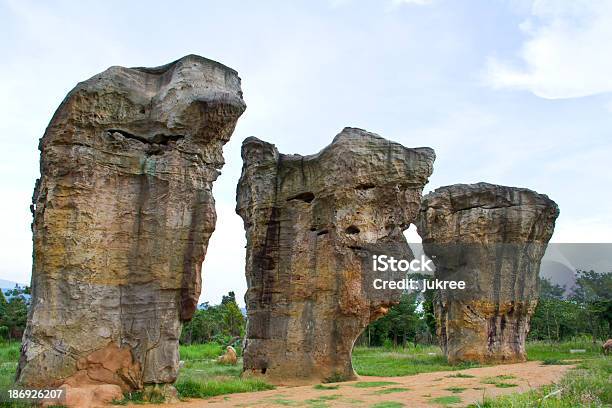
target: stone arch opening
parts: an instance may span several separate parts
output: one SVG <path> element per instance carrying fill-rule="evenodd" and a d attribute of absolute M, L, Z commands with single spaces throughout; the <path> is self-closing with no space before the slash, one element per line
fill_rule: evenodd
<path fill-rule="evenodd" d="M 354 342 L 352 352 L 352 365 L 358 375 L 369 375 L 373 373 L 359 372 L 360 360 L 367 358 L 369 348 L 386 348 L 390 349 L 409 348 L 417 344 L 428 345 L 437 344 L 435 333 L 435 325 L 432 310 L 433 304 L 425 304 L 433 302 L 432 293 L 423 294 L 416 290 L 412 294 L 404 293 L 399 303 L 389 308 L 387 312 L 366 326 Z M 412 253 L 412 258 L 418 258 L 423 255 L 422 240 L 414 223 L 403 232 Z M 406 315 L 406 324 L 390 329 L 389 320 L 398 321 L 397 316 Z M 407 273 L 406 277 L 420 280 L 430 274 L 415 274 Z"/>

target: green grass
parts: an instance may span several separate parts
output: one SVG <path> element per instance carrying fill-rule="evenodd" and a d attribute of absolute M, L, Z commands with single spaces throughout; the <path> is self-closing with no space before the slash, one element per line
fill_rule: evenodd
<path fill-rule="evenodd" d="M 324 382 L 328 383 L 343 382 L 347 380 L 345 376 L 343 374 L 336 372 L 326 378 Z"/>
<path fill-rule="evenodd" d="M 189 360 L 208 359 L 216 359 L 224 351 L 222 345 L 215 343 L 204 343 L 206 344 L 184 345 L 180 345 L 180 359 L 185 361 Z"/>
<path fill-rule="evenodd" d="M 387 402 L 382 402 L 371 405 L 371 408 L 400 408 L 405 406 L 406 405 L 400 402 L 389 401 Z"/>
<path fill-rule="evenodd" d="M 483 378 L 480 382 L 484 384 L 490 384 L 494 385 L 498 388 L 510 388 L 518 386 L 519 384 L 503 382 L 506 380 L 514 379 L 517 377 L 513 375 L 497 375 L 499 376 L 487 377 Z"/>
<path fill-rule="evenodd" d="M 559 358 L 546 358 L 548 359 L 544 359 L 542 362 L 543 365 L 567 365 L 572 364 L 572 362 L 558 359 Z"/>
<path fill-rule="evenodd" d="M 20 344 L 15 342 L 7 343 L 0 342 L 0 390 L 10 389 L 14 382 L 14 379 L 20 352 Z"/>
<path fill-rule="evenodd" d="M 552 359 L 560 360 L 573 359 L 571 360 L 597 357 L 601 356 L 601 344 L 583 340 L 578 340 L 576 341 L 568 341 L 559 343 L 555 343 L 540 341 L 534 341 L 526 343 L 526 348 L 528 360 L 533 361 L 542 361 Z M 586 353 L 574 354 L 570 353 L 570 349 L 585 349 Z"/>
<path fill-rule="evenodd" d="M 184 365 L 179 372 L 179 377 L 175 385 L 181 398 L 203 398 L 232 393 L 236 393 L 267 390 L 275 388 L 263 380 L 254 378 L 240 378 L 242 371 L 242 362 L 240 358 L 237 365 L 222 365 L 217 363 L 216 359 L 223 351 L 223 346 L 214 343 L 180 346 L 180 358 L 184 361 Z"/>
<path fill-rule="evenodd" d="M 274 398 L 267 400 L 271 403 L 272 403 L 285 406 L 298 406 L 302 405 L 300 402 L 280 397 L 276 397 L 278 398 Z"/>
<path fill-rule="evenodd" d="M 321 396 L 313 399 L 309 399 L 304 401 L 307 405 L 310 408 L 326 408 L 330 405 L 326 402 L 338 399 L 342 397 L 341 395 L 328 395 L 326 396 Z"/>
<path fill-rule="evenodd" d="M 612 375 L 612 357 L 603 357 L 601 358 L 585 360 L 578 368 L 568 371 L 558 384 L 549 385 L 521 394 L 517 393 L 491 399 L 486 399 L 482 402 L 469 406 L 473 408 L 511 408 L 515 407 L 534 408 L 571 408 L 580 407 L 595 408 L 612 406 L 612 388 L 609 383 Z"/>
<path fill-rule="evenodd" d="M 458 373 L 454 374 L 446 376 L 448 378 L 475 378 L 475 376 L 473 375 L 462 373 Z"/>
<path fill-rule="evenodd" d="M 353 365 L 356 371 L 359 375 L 372 376 L 405 376 L 428 372 L 458 370 L 474 367 L 478 367 L 478 365 L 473 363 L 465 363 L 453 366 L 449 365 L 445 357 L 438 346 L 423 346 L 419 345 L 416 347 L 412 347 L 404 349 L 388 350 L 381 347 L 377 348 L 356 347 L 353 352 Z"/>
<path fill-rule="evenodd" d="M 206 380 L 179 379 L 175 385 L 180 397 L 193 398 L 203 398 L 226 394 L 259 391 L 273 389 L 274 387 L 262 380 L 258 379 L 248 379 L 235 378 L 223 380 L 218 379 Z"/>
<path fill-rule="evenodd" d="M 505 380 L 513 379 L 517 378 L 513 375 L 500 375 L 496 376 L 482 378 L 480 382 L 486 384 L 495 384 Z"/>
<path fill-rule="evenodd" d="M 387 385 L 398 384 L 394 382 L 384 381 L 371 381 L 367 382 L 363 381 L 362 382 L 358 382 L 354 384 L 351 385 L 354 387 L 359 388 L 363 388 L 378 387 Z"/>
<path fill-rule="evenodd" d="M 356 347 L 353 352 L 353 365 L 358 374 L 376 376 L 404 376 L 422 373 L 440 371 L 462 370 L 466 368 L 479 367 L 477 363 L 465 363 L 450 366 L 438 346 L 429 346 L 417 345 L 417 347 L 400 348 L 391 350 L 380 347 L 376 348 Z M 601 345 L 586 341 L 580 340 L 559 343 L 539 342 L 529 342 L 526 346 L 529 361 L 536 361 L 578 359 L 597 357 L 601 355 Z M 585 349 L 587 353 L 579 354 L 571 354 L 570 349 Z"/>
<path fill-rule="evenodd" d="M 466 390 L 468 388 L 460 387 L 450 387 L 445 389 L 445 390 L 450 391 L 453 393 L 460 393 Z"/>
<path fill-rule="evenodd" d="M 119 400 L 113 400 L 113 405 L 117 405 L 138 404 L 145 404 L 146 402 L 144 399 L 144 393 L 141 391 L 135 391 L 133 392 L 125 393 L 123 399 Z"/>
<path fill-rule="evenodd" d="M 444 405 L 460 403 L 462 402 L 462 399 L 458 396 L 442 396 L 444 397 L 439 397 L 431 399 L 430 402 L 437 404 Z"/>
<path fill-rule="evenodd" d="M 315 389 L 320 390 L 336 390 L 341 386 L 339 385 L 330 385 L 318 384 L 312 387 Z"/>
<path fill-rule="evenodd" d="M 511 383 L 499 382 L 494 385 L 498 388 L 508 388 L 517 387 L 518 385 L 519 384 Z"/>
<path fill-rule="evenodd" d="M 24 402 L 14 401 L 12 402 L 0 402 L 0 408 L 31 408 L 35 407 L 32 404 Z M 61 406 L 55 406 L 57 407 L 55 408 L 59 407 Z M 50 408 L 52 407 L 47 407 Z"/>
<path fill-rule="evenodd" d="M 394 387 L 390 388 L 386 388 L 379 390 L 374 391 L 374 394 L 377 394 L 381 395 L 394 393 L 407 391 L 411 390 L 409 388 L 401 387 Z"/>

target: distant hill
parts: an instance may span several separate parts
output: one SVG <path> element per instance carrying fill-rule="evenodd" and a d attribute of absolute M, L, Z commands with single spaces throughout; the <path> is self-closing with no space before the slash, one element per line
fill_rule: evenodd
<path fill-rule="evenodd" d="M 546 278 L 550 280 L 552 284 L 563 286 L 566 288 L 565 294 L 567 295 L 571 294 L 572 289 L 576 282 L 576 271 L 570 267 L 559 262 L 544 259 L 541 264 L 540 273 L 541 278 Z"/>
<path fill-rule="evenodd" d="M 29 285 L 22 283 L 20 283 L 3 279 L 0 279 L 0 289 L 13 289 L 17 285 L 20 287 L 24 287 Z"/>

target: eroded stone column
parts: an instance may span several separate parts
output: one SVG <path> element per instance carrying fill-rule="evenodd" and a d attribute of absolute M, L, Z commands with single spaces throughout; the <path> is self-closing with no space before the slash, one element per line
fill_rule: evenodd
<path fill-rule="evenodd" d="M 255 138 L 248 138 L 243 142 L 242 155 L 244 163 L 237 193 L 237 212 L 243 217 L 247 239 L 246 274 L 248 288 L 246 299 L 248 318 L 244 357 L 244 375 L 264 376 L 275 383 L 301 383 L 355 378 L 350 358 L 354 341 L 367 325 L 387 312 L 387 308 L 399 301 L 401 290 L 375 290 L 372 285 L 375 278 L 401 280 L 404 273 L 382 274 L 372 271 L 372 254 L 385 254 L 402 260 L 412 255 L 402 233 L 417 216 L 423 187 L 431 173 L 435 155 L 431 148 L 410 149 L 360 129 L 346 128 L 329 145 L 317 154 L 308 156 L 280 154 L 275 146 Z"/>
<path fill-rule="evenodd" d="M 529 322 L 538 300 L 538 278 L 540 263 L 552 234 L 559 211 L 557 205 L 545 195 L 526 189 L 479 183 L 471 185 L 459 184 L 439 188 L 424 197 L 417 227 L 422 238 L 425 253 L 435 261 L 435 278 L 445 280 L 466 281 L 466 290 L 441 290 L 436 298 L 435 309 L 440 343 L 450 362 L 475 361 L 486 363 L 525 361 L 525 340 L 529 330 Z"/>
<path fill-rule="evenodd" d="M 201 266 L 216 220 L 212 186 L 223 164 L 222 147 L 230 138 L 237 120 L 245 108 L 237 72 L 223 65 L 195 55 L 189 55 L 165 66 L 154 68 L 113 67 L 77 85 L 67 96 L 54 115 L 41 141 L 41 178 L 37 182 L 33 198 L 33 297 L 18 370 L 18 381 L 23 385 L 37 387 L 67 385 L 74 387 L 113 384 L 125 391 L 140 388 L 147 384 L 173 383 L 178 375 L 178 343 L 182 322 L 190 319 L 195 310 L 201 287 Z"/>

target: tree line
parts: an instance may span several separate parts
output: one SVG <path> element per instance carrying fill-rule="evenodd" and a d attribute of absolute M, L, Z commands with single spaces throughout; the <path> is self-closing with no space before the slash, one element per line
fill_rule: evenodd
<path fill-rule="evenodd" d="M 534 340 L 560 341 L 587 336 L 594 342 L 612 338 L 612 273 L 600 273 L 593 271 L 577 270 L 575 285 L 568 290 L 563 286 L 554 284 L 548 279 L 539 277 L 539 301 L 531 320 L 529 339 Z M 375 346 L 405 346 L 410 343 L 417 344 L 428 344 L 435 343 L 436 321 L 434 314 L 435 291 L 427 290 L 423 293 L 404 293 L 398 305 L 391 308 L 387 314 L 369 325 L 356 342 L 358 345 Z M 420 274 L 410 274 L 412 279 L 432 278 Z"/>
<path fill-rule="evenodd" d="M 577 270 L 575 285 L 568 291 L 565 287 L 551 283 L 548 279 L 540 278 L 539 285 L 539 302 L 531 321 L 531 328 L 528 339 L 537 340 L 559 341 L 581 336 L 589 336 L 594 342 L 612 337 L 612 273 L 598 273 L 594 271 Z"/>
<path fill-rule="evenodd" d="M 539 278 L 539 301 L 531 321 L 529 340 L 561 341 L 581 336 L 589 336 L 594 342 L 612 337 L 612 273 L 577 270 L 575 285 L 569 290 L 544 278 Z M 435 344 L 436 322 L 434 314 L 435 291 L 427 290 L 423 292 L 403 293 L 399 303 L 392 307 L 387 314 L 369 325 L 357 340 L 355 344 L 370 346 L 405 346 L 410 343 Z M 207 302 L 200 305 L 192 320 L 184 325 L 180 340 L 184 344 L 216 342 L 222 344 L 233 344 L 244 337 L 246 320 L 236 301 L 234 292 L 229 292 L 218 305 L 211 305 Z M 17 287 L 0 294 L 0 340 L 20 340 L 26 325 L 29 302 L 30 288 Z M 428 277 L 420 274 L 411 274 L 410 278 L 420 280 Z"/>

